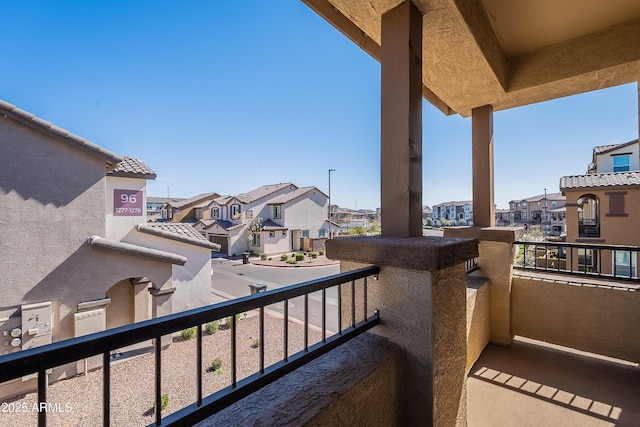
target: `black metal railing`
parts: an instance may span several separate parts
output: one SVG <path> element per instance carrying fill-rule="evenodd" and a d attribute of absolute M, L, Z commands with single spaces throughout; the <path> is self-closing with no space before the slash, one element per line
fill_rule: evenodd
<path fill-rule="evenodd" d="M 466 272 L 467 274 L 471 273 L 479 268 L 477 261 L 477 258 L 472 258 L 465 261 Z"/>
<path fill-rule="evenodd" d="M 518 241 L 513 243 L 517 246 L 514 268 L 545 271 L 601 278 L 613 278 L 617 280 L 624 280 L 639 281 L 637 269 L 640 250 L 639 246 L 605 245 L 557 242 L 538 242 Z"/>
<path fill-rule="evenodd" d="M 108 426 L 110 422 L 110 398 L 111 388 L 110 373 L 111 351 L 151 339 L 155 341 L 155 425 L 191 425 L 202 420 L 362 333 L 379 323 L 379 313 L 375 309 L 371 315 L 367 306 L 367 289 L 369 277 L 377 278 L 380 268 L 372 266 L 244 297 L 213 305 L 153 319 L 2 356 L 0 360 L 0 383 L 36 373 L 38 377 L 37 399 L 39 403 L 46 403 L 46 373 L 49 369 L 97 355 L 103 354 L 103 425 Z M 259 371 L 248 377 L 238 381 L 236 377 L 236 321 L 231 321 L 231 385 L 207 397 L 203 397 L 202 370 L 202 325 L 214 320 L 231 317 L 235 318 L 236 314 L 257 309 L 260 317 L 260 358 Z M 163 418 L 161 414 L 161 337 L 198 325 L 196 339 L 197 401 L 190 405 Z M 283 344 L 284 354 L 282 360 L 266 368 L 264 364 L 264 322 L 265 306 L 284 301 L 284 329 Z M 288 355 L 288 315 L 289 299 L 304 296 L 304 349 L 292 355 Z M 322 337 L 320 342 L 309 346 L 308 334 L 309 324 L 308 294 L 322 290 Z M 338 323 L 338 332 L 328 337 L 326 331 L 326 288 L 337 287 Z M 341 286 L 351 281 L 351 316 L 348 326 L 343 329 Z M 356 281 L 363 286 L 362 300 L 363 320 L 356 322 Z M 46 426 L 46 410 L 38 413 L 38 426 Z"/>

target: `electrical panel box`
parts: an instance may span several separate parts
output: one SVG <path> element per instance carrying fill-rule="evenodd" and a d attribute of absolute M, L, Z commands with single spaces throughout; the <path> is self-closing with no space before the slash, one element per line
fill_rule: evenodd
<path fill-rule="evenodd" d="M 104 308 L 101 308 L 88 311 L 86 311 L 74 314 L 75 326 L 75 331 L 74 336 L 77 337 L 105 330 L 106 328 L 106 312 Z"/>
<path fill-rule="evenodd" d="M 22 349 L 24 350 L 52 343 L 52 305 L 50 301 L 40 303 L 21 305 L 22 317 L 22 334 L 23 338 Z"/>
<path fill-rule="evenodd" d="M 19 307 L 13 307 L 0 309 L 0 355 L 3 355 L 22 350 L 22 325 Z"/>

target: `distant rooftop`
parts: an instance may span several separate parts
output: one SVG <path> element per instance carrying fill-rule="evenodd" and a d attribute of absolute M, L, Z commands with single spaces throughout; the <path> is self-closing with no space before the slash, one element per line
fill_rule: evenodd
<path fill-rule="evenodd" d="M 640 186 L 640 171 L 632 171 L 630 172 L 621 172 L 611 173 L 593 174 L 573 176 L 566 176 L 561 178 L 560 183 L 560 188 L 562 191 L 580 188 L 614 187 L 633 186 Z"/>
<path fill-rule="evenodd" d="M 106 174 L 108 175 L 118 177 L 126 177 L 148 179 L 156 179 L 157 176 L 153 170 L 140 160 L 136 158 L 124 157 L 122 161 L 116 165 L 117 166 Z"/>

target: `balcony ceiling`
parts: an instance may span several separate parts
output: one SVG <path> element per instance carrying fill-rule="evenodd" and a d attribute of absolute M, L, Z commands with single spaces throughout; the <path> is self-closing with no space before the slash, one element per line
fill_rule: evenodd
<path fill-rule="evenodd" d="M 472 108 L 489 104 L 497 111 L 640 80 L 640 0 L 413 0 L 423 16 L 423 96 L 446 114 L 470 115 Z M 403 0 L 302 0 L 325 19 L 375 58 L 380 61 L 381 15 L 400 4 Z"/>

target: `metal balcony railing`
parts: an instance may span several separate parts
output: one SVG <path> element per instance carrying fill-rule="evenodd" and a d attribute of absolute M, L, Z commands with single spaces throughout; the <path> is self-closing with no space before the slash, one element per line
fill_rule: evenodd
<path fill-rule="evenodd" d="M 369 277 L 377 278 L 380 268 L 372 266 L 244 297 L 217 304 L 153 319 L 2 356 L 0 360 L 0 383 L 37 373 L 37 393 L 38 403 L 46 403 L 47 371 L 52 368 L 102 354 L 103 366 L 103 426 L 110 426 L 110 351 L 151 339 L 154 339 L 155 365 L 155 425 L 192 425 L 247 396 L 279 378 L 366 331 L 379 323 L 379 314 L 376 309 L 370 316 L 367 305 L 367 289 Z M 255 309 L 259 310 L 260 327 L 259 346 L 260 356 L 259 371 L 239 382 L 236 378 L 236 321 L 231 321 L 231 385 L 211 395 L 203 397 L 202 370 L 202 324 Z M 190 405 L 163 418 L 161 414 L 161 337 L 197 325 L 196 358 L 197 381 L 196 385 L 197 401 Z M 264 326 L 265 306 L 284 301 L 283 359 L 265 369 L 264 362 Z M 304 349 L 289 356 L 288 331 L 289 299 L 304 296 Z M 309 346 L 309 293 L 322 291 L 322 338 L 320 342 Z M 337 300 L 338 332 L 328 337 L 326 333 L 326 288 L 338 287 Z M 346 320 L 349 326 L 343 329 L 341 287 L 350 282 L 351 295 L 351 318 Z M 356 282 L 364 288 L 362 294 L 363 319 L 356 322 Z M 39 411 L 38 416 L 38 426 L 46 426 L 46 411 Z"/>
<path fill-rule="evenodd" d="M 637 268 L 639 259 L 640 247 L 632 246 L 586 244 L 555 242 L 538 242 L 518 241 L 513 243 L 516 245 L 516 259 L 514 263 L 514 268 L 544 271 L 585 276 L 596 278 L 611 278 L 619 280 L 639 281 Z"/>

